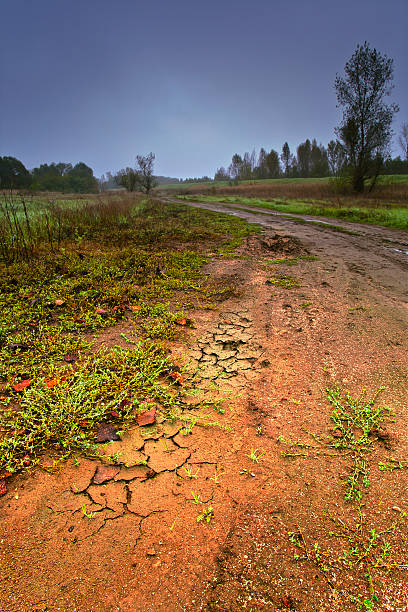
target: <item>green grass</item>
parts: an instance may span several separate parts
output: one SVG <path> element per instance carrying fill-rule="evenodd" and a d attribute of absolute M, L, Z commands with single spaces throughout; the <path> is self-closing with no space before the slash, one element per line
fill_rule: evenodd
<path fill-rule="evenodd" d="M 286 289 L 291 289 L 298 288 L 301 286 L 299 281 L 295 278 L 288 275 L 278 275 L 271 278 L 266 281 L 267 284 L 279 287 Z"/>
<path fill-rule="evenodd" d="M 331 177 L 317 177 L 313 178 L 286 178 L 240 180 L 238 185 L 271 184 L 290 184 L 313 183 L 328 183 L 331 179 Z M 160 184 L 156 189 L 158 192 L 162 189 L 171 190 L 177 190 L 190 189 L 194 187 L 224 187 L 235 183 L 228 181 L 209 181 L 211 182 L 197 183 Z M 379 185 L 398 184 L 403 184 L 408 183 L 408 175 L 381 175 L 378 180 Z"/>
<path fill-rule="evenodd" d="M 213 308 L 235 288 L 215 283 L 201 270 L 208 259 L 207 253 L 222 249 L 231 255 L 244 238 L 258 229 L 240 219 L 191 208 L 183 204 L 165 204 L 128 198 L 124 201 L 113 196 L 112 200 L 71 203 L 63 212 L 64 234 L 59 247 L 45 236 L 37 236 L 33 251 L 11 251 L 12 257 L 0 264 L 0 433 L 0 467 L 12 472 L 35 465 L 45 451 L 63 459 L 76 452 L 95 455 L 95 429 L 111 410 L 119 413 L 118 426 L 126 427 L 135 420 L 143 399 L 153 398 L 165 416 L 178 409 L 183 384 L 163 379 L 164 370 L 172 367 L 165 358 L 167 341 L 186 338 L 186 327 L 194 325 L 191 315 L 195 308 Z M 106 352 L 92 353 L 93 337 L 105 328 L 117 326 L 126 323 L 127 350 L 116 348 Z M 125 399 L 131 401 L 132 409 L 118 410 Z M 82 218 L 82 226 L 75 225 Z"/>
<path fill-rule="evenodd" d="M 376 225 L 399 229 L 408 230 L 408 207 L 401 207 L 401 205 L 390 204 L 386 206 L 377 207 L 351 206 L 346 205 L 340 206 L 333 206 L 332 204 L 323 202 L 307 202 L 277 198 L 272 201 L 267 201 L 254 198 L 237 197 L 233 196 L 226 197 L 218 196 L 179 196 L 183 199 L 200 202 L 218 202 L 243 205 L 250 207 L 267 209 L 285 213 L 302 215 L 321 216 L 340 219 L 350 222 L 371 224 Z"/>
<path fill-rule="evenodd" d="M 3 436 L 0 442 L 1 466 L 11 472 L 37 464 L 44 450 L 54 451 L 62 460 L 75 453 L 81 452 L 89 456 L 97 456 L 99 447 L 94 443 L 96 427 L 108 419 L 111 410 L 119 415 L 116 420 L 120 423 L 120 429 L 129 426 L 143 409 L 143 402 L 147 397 L 160 406 L 164 414 L 173 413 L 179 407 L 179 401 L 170 384 L 163 383 L 159 378 L 169 367 L 165 350 L 148 344 L 138 344 L 130 350 L 115 348 L 105 353 L 101 352 L 87 360 L 75 369 L 71 366 L 56 375 L 53 388 L 47 388 L 45 377 L 36 377 L 28 388 L 20 394 L 16 392 L 10 396 L 10 407 L 1 413 L 0 420 Z M 18 401 L 18 410 L 14 405 Z"/>

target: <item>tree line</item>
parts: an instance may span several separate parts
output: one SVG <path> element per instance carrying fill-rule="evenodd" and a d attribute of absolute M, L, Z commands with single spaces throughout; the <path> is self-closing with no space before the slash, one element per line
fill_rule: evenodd
<path fill-rule="evenodd" d="M 51 191 L 67 193 L 96 193 L 98 190 L 98 182 L 93 174 L 93 170 L 82 161 L 74 165 L 70 163 L 61 163 L 42 164 L 38 167 L 31 170 L 27 170 L 21 161 L 13 157 L 6 156 L 0 158 L 0 189 L 27 189 L 35 191 Z"/>

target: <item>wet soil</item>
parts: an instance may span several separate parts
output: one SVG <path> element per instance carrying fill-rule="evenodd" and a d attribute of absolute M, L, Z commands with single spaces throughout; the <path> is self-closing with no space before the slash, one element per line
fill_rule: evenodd
<path fill-rule="evenodd" d="M 66 464 L 57 474 L 43 470 L 15 477 L 0 502 L 0 611 L 56 610 L 90 612 L 115 611 L 127 612 L 219 610 L 253 610 L 346 611 L 359 608 L 339 594 L 340 590 L 367 598 L 364 567 L 337 572 L 335 585 L 329 585 L 324 574 L 310 561 L 296 562 L 288 533 L 300 529 L 309 545 L 333 546 L 328 512 L 352 526 L 356 520 L 355 505 L 345 502 L 343 481 L 349 466 L 349 457 L 295 449 L 294 456 L 282 456 L 283 439 L 295 439 L 310 444 L 314 436 L 326 435 L 331 426 L 325 389 L 336 382 L 357 396 L 364 386 L 371 395 L 381 384 L 386 386 L 380 401 L 392 407 L 396 417 L 386 424 L 387 437 L 376 439 L 370 457 L 370 486 L 363 496 L 363 509 L 369 524 L 384 530 L 403 511 L 408 511 L 408 470 L 380 473 L 378 463 L 390 457 L 405 460 L 408 456 L 407 421 L 408 374 L 407 351 L 408 257 L 402 252 L 408 240 L 406 233 L 352 224 L 355 236 L 278 217 L 233 211 L 264 227 L 259 238 L 250 238 L 241 250 L 241 258 L 214 256 L 206 269 L 213 279 L 230 278 L 239 288 L 239 296 L 228 299 L 215 311 L 194 312 L 197 328 L 189 332 L 188 344 L 174 343 L 171 352 L 185 363 L 198 388 L 224 398 L 223 411 L 206 410 L 207 420 L 219 425 L 193 426 L 189 433 L 179 421 L 132 429 L 120 441 L 105 445 L 101 460 Z M 376 573 L 373 579 L 379 600 L 377 610 L 402 612 L 408 605 L 408 573 L 394 570 Z M 408 526 L 404 522 L 390 537 L 393 558 L 408 564 Z M 269 264 L 267 260 L 303 254 L 318 256 L 317 261 L 298 260 L 297 265 Z M 284 274 L 297 280 L 299 286 L 291 289 L 266 282 Z M 120 335 L 113 330 L 103 338 L 109 347 Z M 121 452 L 117 465 L 111 466 L 107 456 Z M 197 416 L 196 399 L 192 395 L 189 413 Z M 231 212 L 220 205 L 196 205 Z"/>

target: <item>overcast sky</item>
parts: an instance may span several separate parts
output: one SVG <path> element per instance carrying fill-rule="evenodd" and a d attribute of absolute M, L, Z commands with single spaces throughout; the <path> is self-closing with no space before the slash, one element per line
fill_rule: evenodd
<path fill-rule="evenodd" d="M 0 155 L 14 155 L 30 168 L 45 162 L 84 162 L 93 168 L 96 176 L 133 164 L 136 154 L 156 153 L 155 173 L 177 177 L 213 175 L 218 166 L 228 166 L 233 153 L 263 148 L 280 150 L 286 139 L 292 149 L 309 137 L 327 144 L 339 119 L 333 82 L 359 43 L 367 42 L 394 59 L 395 87 L 391 98 L 401 109 L 393 128 L 398 132 L 402 122 L 408 122 L 408 0 L 343 0 L 339 2 L 315 0 L 200 0 L 1 0 L 0 73 Z M 394 155 L 399 154 L 395 138 Z"/>

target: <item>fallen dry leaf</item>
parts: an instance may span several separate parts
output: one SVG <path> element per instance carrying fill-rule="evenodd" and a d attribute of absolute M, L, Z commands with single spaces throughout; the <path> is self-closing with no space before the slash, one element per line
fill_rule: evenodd
<path fill-rule="evenodd" d="M 126 399 L 122 400 L 119 406 L 119 409 L 122 410 L 126 409 L 128 407 L 132 406 L 132 402 L 129 400 Z"/>
<path fill-rule="evenodd" d="M 187 319 L 183 317 L 178 319 L 177 318 L 176 323 L 181 326 L 185 326 L 187 323 Z"/>
<path fill-rule="evenodd" d="M 65 304 L 67 302 L 64 300 L 60 299 L 56 299 L 54 303 L 57 306 L 61 306 Z"/>
<path fill-rule="evenodd" d="M 19 392 L 25 389 L 30 386 L 31 382 L 32 381 L 27 379 L 22 381 L 21 382 L 14 385 L 12 387 L 14 390 Z"/>
<path fill-rule="evenodd" d="M 69 363 L 75 361 L 77 357 L 71 354 L 67 354 L 64 356 L 64 360 Z"/>
<path fill-rule="evenodd" d="M 120 416 L 118 412 L 114 410 L 112 410 L 107 413 L 107 416 L 110 416 L 112 418 L 119 418 Z"/>
<path fill-rule="evenodd" d="M 154 423 L 156 419 L 156 414 L 157 408 L 153 407 L 151 410 L 140 413 L 137 417 L 137 422 L 139 426 L 144 426 L 149 425 Z"/>
<path fill-rule="evenodd" d="M 97 314 L 102 315 L 107 314 L 107 310 L 106 310 L 102 308 L 97 308 L 96 311 Z"/>
<path fill-rule="evenodd" d="M 129 308 L 131 311 L 136 312 L 140 311 L 141 307 L 142 306 L 136 305 L 130 305 Z"/>
<path fill-rule="evenodd" d="M 283 597 L 283 602 L 284 606 L 290 609 L 294 609 L 294 601 L 292 597 L 290 595 L 286 594 Z"/>
<path fill-rule="evenodd" d="M 180 372 L 175 371 L 171 371 L 173 372 L 170 372 L 169 377 L 173 379 L 179 386 L 183 385 L 185 381 L 185 379 Z"/>
<path fill-rule="evenodd" d="M 57 380 L 54 379 L 46 382 L 45 383 L 46 388 L 50 389 L 57 385 L 58 384 Z"/>
<path fill-rule="evenodd" d="M 117 433 L 116 429 L 110 424 L 103 424 L 98 428 L 97 433 L 97 442 L 100 443 L 111 441 L 117 441 L 121 440 L 120 436 Z"/>
<path fill-rule="evenodd" d="M 109 466 L 99 465 L 96 470 L 95 474 L 93 478 L 93 484 L 102 484 L 111 480 L 119 473 L 121 467 L 115 466 Z"/>

